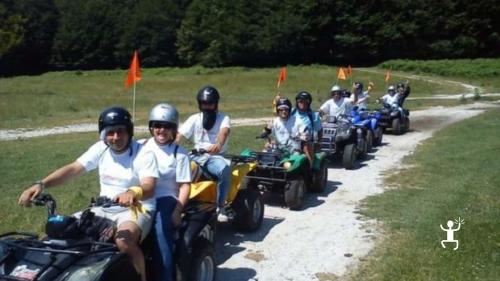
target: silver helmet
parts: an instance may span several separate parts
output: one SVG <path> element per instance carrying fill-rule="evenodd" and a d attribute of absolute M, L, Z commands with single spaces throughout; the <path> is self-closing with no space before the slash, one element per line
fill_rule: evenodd
<path fill-rule="evenodd" d="M 153 123 L 156 122 L 163 122 L 172 123 L 176 125 L 176 128 L 179 124 L 179 114 L 177 110 L 174 106 L 167 103 L 161 103 L 152 108 L 151 112 L 150 110 L 149 121 L 149 127 L 152 127 Z"/>
<path fill-rule="evenodd" d="M 333 85 L 330 92 L 340 92 L 342 90 L 340 86 L 338 85 Z"/>

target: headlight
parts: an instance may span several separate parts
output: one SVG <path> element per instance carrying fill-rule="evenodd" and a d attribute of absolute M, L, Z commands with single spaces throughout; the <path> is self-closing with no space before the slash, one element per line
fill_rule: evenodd
<path fill-rule="evenodd" d="M 394 111 L 390 113 L 391 117 L 394 117 L 398 115 L 400 113 L 398 111 Z"/>
<path fill-rule="evenodd" d="M 71 271 L 66 279 L 63 280 L 67 281 L 91 281 L 95 280 L 100 277 L 103 272 L 103 270 L 110 259 L 110 257 L 106 258 L 90 265 L 80 266 L 75 266 L 69 269 Z"/>
<path fill-rule="evenodd" d="M 291 162 L 288 161 L 283 163 L 283 167 L 286 169 L 289 169 L 291 166 L 292 165 Z"/>

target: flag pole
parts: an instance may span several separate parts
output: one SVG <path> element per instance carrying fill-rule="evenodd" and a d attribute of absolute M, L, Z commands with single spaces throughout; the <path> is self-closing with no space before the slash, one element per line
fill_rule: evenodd
<path fill-rule="evenodd" d="M 136 95 L 136 87 L 135 74 L 134 72 L 134 76 L 133 93 L 133 103 L 132 122 L 135 122 L 135 111 Z"/>

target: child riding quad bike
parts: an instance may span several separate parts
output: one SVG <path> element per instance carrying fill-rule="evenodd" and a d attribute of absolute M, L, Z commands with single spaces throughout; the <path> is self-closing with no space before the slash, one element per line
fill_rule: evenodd
<path fill-rule="evenodd" d="M 119 207 L 108 198 L 99 197 L 96 201 L 92 200 L 91 205 L 76 216 L 64 216 L 56 213 L 56 201 L 48 194 L 41 194 L 32 201 L 35 205 L 47 207 L 48 215 L 45 230 L 47 236 L 40 238 L 35 234 L 21 232 L 11 232 L 0 235 L 0 280 L 36 281 L 77 281 L 81 280 L 104 281 L 120 280 L 129 281 L 140 281 L 140 276 L 135 270 L 128 256 L 120 252 L 114 243 L 110 243 L 116 226 L 113 221 L 97 216 L 90 209 L 95 207 L 110 208 Z M 176 243 L 175 252 L 178 280 L 215 280 L 214 233 L 216 217 L 215 205 L 206 203 L 199 200 L 194 195 L 185 208 Z M 145 255 L 148 279 L 152 278 L 153 274 L 152 265 L 154 242 L 151 232 L 142 243 L 141 247 Z"/>
<path fill-rule="evenodd" d="M 307 140 L 308 136 L 307 127 L 302 121 L 300 117 L 291 114 L 291 103 L 288 99 L 280 98 L 276 104 L 276 108 L 278 115 L 269 126 L 265 128 L 263 134 L 258 138 L 269 139 L 264 152 L 255 152 L 248 149 L 242 152 L 241 155 L 250 159 L 255 159 L 258 164 L 254 170 L 250 171 L 246 177 L 250 186 L 256 186 L 261 190 L 267 192 L 269 191 L 278 193 L 284 196 L 285 204 L 292 209 L 297 209 L 302 206 L 306 189 L 313 191 L 319 192 L 323 191 L 326 185 L 327 177 L 327 168 L 324 160 L 325 156 L 323 153 L 313 155 L 311 164 L 302 150 L 303 142 Z M 274 142 L 270 142 L 270 135 L 274 135 Z"/>

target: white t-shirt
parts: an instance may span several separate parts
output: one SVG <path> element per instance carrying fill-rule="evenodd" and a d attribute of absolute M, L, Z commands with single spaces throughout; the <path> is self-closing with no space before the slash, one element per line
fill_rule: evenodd
<path fill-rule="evenodd" d="M 150 138 L 144 146 L 143 151 L 151 151 L 155 155 L 159 173 L 159 178 L 157 181 L 155 189 L 155 197 L 157 198 L 171 196 L 177 198 L 179 192 L 178 187 L 178 183 L 191 183 L 190 162 L 186 150 L 182 147 L 175 144 L 159 145 L 154 141 L 154 138 Z M 174 157 L 175 146 L 178 146 L 176 156 Z"/>
<path fill-rule="evenodd" d="M 322 106 L 321 104 L 320 110 L 326 113 L 330 116 L 340 117 L 338 115 L 347 114 L 345 115 L 350 114 L 350 113 L 352 106 L 353 101 L 347 98 L 342 98 L 337 102 L 336 102 L 332 99 L 327 100 Z"/>
<path fill-rule="evenodd" d="M 356 103 L 359 109 L 366 109 L 367 107 L 367 101 L 370 96 L 369 95 L 367 91 L 365 91 L 358 95 L 358 99 Z"/>
<path fill-rule="evenodd" d="M 273 119 L 271 127 L 271 131 L 278 147 L 285 147 L 291 151 L 301 149 L 301 142 L 296 138 L 308 138 L 309 134 L 307 131 L 307 126 L 300 117 L 296 115 L 292 115 L 288 120 L 284 121 L 279 117 Z"/>
<path fill-rule="evenodd" d="M 88 150 L 76 160 L 83 166 L 87 172 L 98 168 L 99 172 L 100 190 L 100 196 L 104 196 L 113 198 L 119 194 L 126 191 L 132 186 L 140 185 L 140 179 L 147 177 L 159 177 L 156 160 L 153 153 L 149 153 L 142 150 L 142 145 L 136 141 L 132 139 L 131 147 L 126 151 L 120 154 L 113 152 L 102 140 L 91 146 Z M 155 211 L 155 197 L 144 200 L 140 200 L 145 208 L 150 211 Z"/>
<path fill-rule="evenodd" d="M 398 98 L 398 94 L 395 94 L 392 96 L 388 94 L 387 94 L 382 97 L 383 104 L 387 104 L 391 105 L 397 102 Z"/>
<path fill-rule="evenodd" d="M 201 112 L 192 115 L 183 123 L 179 129 L 179 133 L 185 137 L 193 141 L 196 149 L 208 149 L 212 145 L 216 143 L 217 139 L 219 133 L 222 128 L 230 128 L 230 118 L 223 113 L 217 111 L 216 121 L 213 127 L 208 131 L 203 128 L 203 115 Z M 222 154 L 227 150 L 228 138 L 223 145 L 220 152 Z"/>

